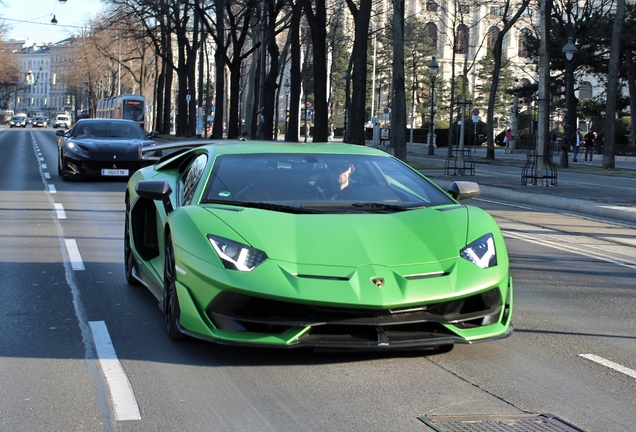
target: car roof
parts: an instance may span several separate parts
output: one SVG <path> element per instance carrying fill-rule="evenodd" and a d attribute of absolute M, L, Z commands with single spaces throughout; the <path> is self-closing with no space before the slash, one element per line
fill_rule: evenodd
<path fill-rule="evenodd" d="M 170 152 L 156 162 L 155 168 L 161 170 L 177 165 L 193 151 L 198 153 L 206 150 L 212 158 L 223 155 L 244 154 L 322 154 L 345 155 L 371 155 L 387 157 L 392 157 L 388 153 L 374 148 L 361 145 L 334 143 L 296 143 L 284 142 L 233 140 L 227 141 L 194 140 L 162 144 L 152 147 L 153 151 L 177 150 L 176 154 Z"/>
<path fill-rule="evenodd" d="M 298 143 L 282 142 L 260 141 L 221 141 L 202 146 L 215 155 L 232 154 L 260 154 L 264 153 L 277 154 L 325 154 L 378 155 L 384 155 L 389 156 L 387 153 L 373 148 L 361 145 L 337 143 Z"/>
<path fill-rule="evenodd" d="M 125 124 L 137 126 L 137 123 L 131 120 L 123 119 L 98 118 L 86 118 L 78 120 L 76 124 L 96 124 L 111 123 L 109 124 L 116 123 Z"/>

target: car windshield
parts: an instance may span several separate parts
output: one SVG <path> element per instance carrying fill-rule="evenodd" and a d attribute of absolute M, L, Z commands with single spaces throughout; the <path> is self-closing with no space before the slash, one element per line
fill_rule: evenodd
<path fill-rule="evenodd" d="M 216 158 L 214 165 L 202 202 L 262 206 L 266 204 L 286 205 L 291 207 L 327 211 L 366 211 L 389 212 L 429 206 L 454 203 L 451 199 L 423 177 L 392 157 L 372 155 L 308 154 L 250 154 L 246 155 L 223 155 Z"/>
<path fill-rule="evenodd" d="M 70 134 L 70 138 L 91 138 L 128 139 L 143 140 L 147 138 L 144 132 L 140 127 L 133 123 L 124 123 L 109 121 L 91 121 L 86 123 L 78 122 L 72 130 Z"/>

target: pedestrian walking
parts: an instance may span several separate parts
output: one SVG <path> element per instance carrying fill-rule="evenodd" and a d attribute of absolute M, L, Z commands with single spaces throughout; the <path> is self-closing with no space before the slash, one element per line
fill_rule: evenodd
<path fill-rule="evenodd" d="M 581 141 L 580 129 L 576 129 L 573 142 L 573 162 L 577 162 L 577 156 L 580 149 Z"/>
<path fill-rule="evenodd" d="M 509 149 L 509 146 L 511 138 L 511 130 L 512 129 L 508 128 L 505 133 L 504 138 L 504 142 L 505 146 L 504 151 L 506 153 L 508 153 Z"/>
<path fill-rule="evenodd" d="M 589 161 L 591 164 L 593 159 L 594 145 L 594 133 L 592 132 L 588 132 L 585 137 L 584 141 L 585 151 L 585 160 L 587 163 L 588 159 L 588 153 L 589 155 Z"/>

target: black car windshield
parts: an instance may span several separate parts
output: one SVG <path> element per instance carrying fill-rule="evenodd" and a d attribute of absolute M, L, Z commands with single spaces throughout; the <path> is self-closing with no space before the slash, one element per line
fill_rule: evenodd
<path fill-rule="evenodd" d="M 306 154 L 249 154 L 245 155 L 222 155 L 217 157 L 202 201 L 209 203 L 243 204 L 248 203 L 273 203 L 296 206 L 308 209 L 313 206 L 324 211 L 339 211 L 348 206 L 352 212 L 381 212 L 405 210 L 452 203 L 451 199 L 423 177 L 394 158 L 374 155 Z"/>
<path fill-rule="evenodd" d="M 127 139 L 142 140 L 147 139 L 145 132 L 138 125 L 134 123 L 110 121 L 96 121 L 92 120 L 88 122 L 78 122 L 72 130 L 70 134 L 70 138 L 121 139 Z"/>

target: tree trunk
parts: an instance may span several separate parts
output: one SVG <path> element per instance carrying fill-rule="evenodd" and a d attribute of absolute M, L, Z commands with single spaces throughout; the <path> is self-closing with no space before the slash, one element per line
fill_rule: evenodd
<path fill-rule="evenodd" d="M 609 65 L 609 72 L 607 88 L 607 102 L 605 124 L 605 132 L 604 147 L 602 167 L 606 169 L 615 169 L 615 148 L 616 106 L 619 95 L 618 77 L 619 71 L 620 47 L 622 28 L 625 15 L 625 0 L 617 0 L 616 7 L 616 13 L 612 35 Z"/>
<path fill-rule="evenodd" d="M 314 121 L 313 142 L 328 142 L 328 126 L 329 116 L 327 106 L 327 84 L 326 79 L 327 75 L 326 36 L 327 23 L 326 18 L 326 7 L 325 2 L 321 1 L 315 2 L 315 13 L 312 7 L 312 0 L 303 0 L 305 13 L 311 30 L 313 52 L 314 100 Z"/>
<path fill-rule="evenodd" d="M 406 161 L 406 105 L 405 88 L 404 65 L 404 20 L 405 4 L 404 0 L 393 0 L 393 47 L 392 84 L 393 90 L 391 122 L 390 142 L 394 149 L 394 155 L 401 160 Z"/>
<path fill-rule="evenodd" d="M 352 15 L 354 15 L 355 29 L 355 37 L 352 51 L 353 67 L 353 72 L 351 75 L 353 90 L 350 105 L 346 108 L 348 113 L 347 132 L 347 142 L 362 145 L 366 145 L 365 131 L 364 122 L 365 124 L 367 85 L 367 65 L 368 33 L 371 11 L 371 0 L 362 0 L 358 10 L 352 2 L 347 2 Z"/>

